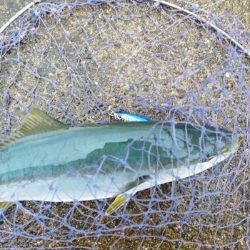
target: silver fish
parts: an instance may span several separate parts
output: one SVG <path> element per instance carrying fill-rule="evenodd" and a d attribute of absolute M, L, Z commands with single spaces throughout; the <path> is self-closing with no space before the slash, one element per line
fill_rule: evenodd
<path fill-rule="evenodd" d="M 238 142 L 228 130 L 211 127 L 202 127 L 183 122 L 178 123 L 154 122 L 135 122 L 99 125 L 86 125 L 82 127 L 70 127 L 55 120 L 36 108 L 25 119 L 20 129 L 0 146 L 0 201 L 4 207 L 12 202 L 28 200 L 59 202 L 82 201 L 116 197 L 112 204 L 106 209 L 106 214 L 111 214 L 118 209 L 137 192 L 158 185 L 197 174 L 223 161 L 238 150 Z"/>

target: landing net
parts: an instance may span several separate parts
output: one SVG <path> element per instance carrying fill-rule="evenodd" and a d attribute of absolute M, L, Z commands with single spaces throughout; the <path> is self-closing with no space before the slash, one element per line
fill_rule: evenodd
<path fill-rule="evenodd" d="M 90 123 L 104 123 L 108 121 L 110 113 L 120 111 L 138 114 L 154 120 L 175 122 L 184 121 L 204 128 L 208 125 L 227 129 L 236 137 L 240 138 L 240 149 L 225 161 L 197 175 L 164 184 L 139 192 L 131 198 L 129 202 L 114 214 L 106 216 L 105 211 L 114 198 L 101 200 L 64 202 L 58 203 L 39 201 L 18 201 L 3 214 L 0 226 L 0 248 L 25 248 L 48 247 L 52 248 L 121 249 L 215 249 L 246 249 L 249 245 L 250 156 L 249 117 L 250 113 L 249 62 L 249 31 L 237 16 L 228 13 L 216 15 L 189 1 L 173 1 L 176 7 L 163 1 L 103 1 L 88 0 L 70 1 L 41 1 L 31 5 L 0 32 L 0 117 L 1 139 L 5 139 L 19 127 L 25 116 L 34 108 L 39 108 L 54 118 L 64 123 L 74 126 Z"/>

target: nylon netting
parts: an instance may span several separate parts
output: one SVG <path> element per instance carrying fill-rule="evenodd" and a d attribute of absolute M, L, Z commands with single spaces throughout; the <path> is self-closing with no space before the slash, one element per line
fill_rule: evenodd
<path fill-rule="evenodd" d="M 178 122 L 185 121 L 205 128 L 205 124 L 228 129 L 236 136 L 240 136 L 240 149 L 225 161 L 201 173 L 184 179 L 180 179 L 139 192 L 122 208 L 110 216 L 105 216 L 105 210 L 113 198 L 101 200 L 64 202 L 57 203 L 40 201 L 18 201 L 2 215 L 0 227 L 0 247 L 5 248 L 28 248 L 45 247 L 55 248 L 126 249 L 207 249 L 211 248 L 242 249 L 249 247 L 249 185 L 250 181 L 249 160 L 249 114 L 250 110 L 249 67 L 249 57 L 231 41 L 215 30 L 191 16 L 172 8 L 152 2 L 122 1 L 86 1 L 59 1 L 41 2 L 26 11 L 0 35 L 0 123 L 2 140 L 8 137 L 21 123 L 24 117 L 33 107 L 37 107 L 60 121 L 75 126 L 87 123 L 101 123 L 109 120 L 109 116 L 112 111 L 124 111 L 146 116 L 154 120 Z M 220 16 L 206 12 L 190 2 L 178 1 L 176 3 L 215 24 L 244 46 L 249 45 L 249 33 L 241 22 L 239 18 L 228 13 Z"/>

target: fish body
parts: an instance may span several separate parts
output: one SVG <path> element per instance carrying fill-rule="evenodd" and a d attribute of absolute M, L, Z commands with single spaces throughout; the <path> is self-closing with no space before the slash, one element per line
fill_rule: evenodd
<path fill-rule="evenodd" d="M 0 202 L 14 202 L 20 200 L 36 200 L 58 202 L 63 202 L 100 199 L 112 197 L 121 194 L 134 194 L 138 191 L 160 184 L 191 176 L 199 173 L 226 159 L 237 150 L 238 144 L 230 132 L 223 130 L 218 130 L 212 127 L 203 128 L 186 123 L 149 122 L 145 123 L 134 122 L 99 125 L 88 125 L 81 127 L 69 127 L 57 122 L 36 109 L 25 121 L 18 133 L 0 146 Z"/>

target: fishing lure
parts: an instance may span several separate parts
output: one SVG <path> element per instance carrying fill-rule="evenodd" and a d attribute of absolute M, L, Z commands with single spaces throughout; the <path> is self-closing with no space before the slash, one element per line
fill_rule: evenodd
<path fill-rule="evenodd" d="M 149 122 L 150 120 L 151 119 L 142 116 L 136 115 L 138 114 L 134 114 L 123 112 L 113 112 L 110 116 L 110 121 L 113 122 Z"/>

